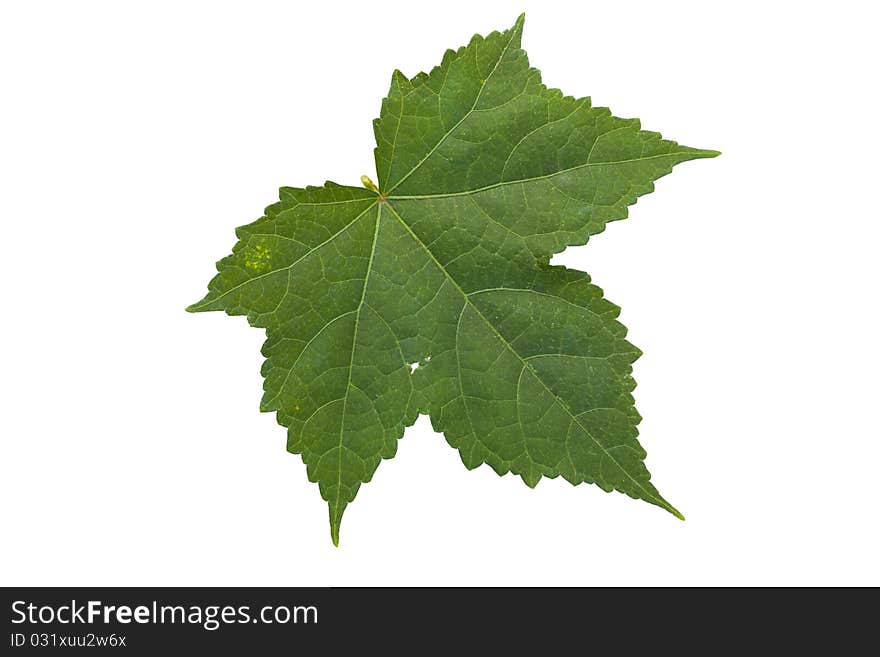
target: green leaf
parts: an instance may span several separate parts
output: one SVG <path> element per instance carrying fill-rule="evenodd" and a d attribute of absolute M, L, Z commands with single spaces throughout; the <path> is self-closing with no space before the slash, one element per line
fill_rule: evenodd
<path fill-rule="evenodd" d="M 486 463 L 499 474 L 514 472 L 533 488 L 542 477 L 563 477 L 573 484 L 586 482 L 650 502 L 682 517 L 652 486 L 639 442 L 631 369 L 640 352 L 625 339 L 626 329 L 616 320 L 619 311 L 585 273 L 548 265 L 551 255 L 602 231 L 607 222 L 626 217 L 628 207 L 680 162 L 719 154 L 683 146 L 641 129 L 638 120 L 616 118 L 608 111 L 544 86 L 520 46 L 523 16 L 509 31 L 474 37 L 467 46 L 445 54 L 441 65 L 410 80 L 397 70 L 375 123 L 377 186 L 365 175 L 362 188 L 326 183 L 322 188 L 281 188 L 280 198 L 258 221 L 238 229 L 233 253 L 219 262 L 207 295 L 189 311 L 223 310 L 266 330 L 263 411 L 273 411 L 288 430 L 288 451 L 302 455 L 309 476 L 328 503 L 332 540 L 337 545 L 342 514 L 363 483 L 369 482 L 382 459 L 393 457 L 404 428 L 425 412 L 470 469 Z"/>

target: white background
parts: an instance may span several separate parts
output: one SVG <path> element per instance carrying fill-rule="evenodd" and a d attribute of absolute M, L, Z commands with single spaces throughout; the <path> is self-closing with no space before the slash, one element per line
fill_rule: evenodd
<path fill-rule="evenodd" d="M 866 2 L 784 3 L 486 2 L 437 3 L 223 2 L 4 2 L 0 13 L 0 217 L 2 221 L 2 416 L 0 582 L 5 585 L 360 585 L 880 584 L 878 393 L 878 133 L 876 18 Z M 523 8 L 527 13 L 523 44 L 546 81 L 691 146 L 720 149 L 721 158 L 685 163 L 633 208 L 629 219 L 555 261 L 588 270 L 622 310 L 632 341 L 646 352 L 635 368 L 642 437 L 656 485 L 689 519 L 683 523 L 655 507 L 589 487 L 544 480 L 533 492 L 512 476 L 500 478 L 485 466 L 470 473 L 422 417 L 347 510 L 338 550 L 330 542 L 326 507 L 272 416 L 258 413 L 262 332 L 221 314 L 189 315 L 182 308 L 201 297 L 215 263 L 234 243 L 233 227 L 256 219 L 284 184 L 358 183 L 361 173 L 373 174 L 372 123 L 395 66 L 410 75 L 438 64 L 445 49 L 465 43 L 473 33 L 507 28 Z"/>

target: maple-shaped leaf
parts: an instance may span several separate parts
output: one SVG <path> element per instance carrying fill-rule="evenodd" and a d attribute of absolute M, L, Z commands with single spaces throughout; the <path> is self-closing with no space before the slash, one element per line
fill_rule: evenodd
<path fill-rule="evenodd" d="M 616 320 L 619 311 L 585 273 L 548 265 L 551 255 L 570 245 L 583 244 L 609 222 L 626 217 L 627 207 L 679 162 L 718 155 L 716 151 L 692 149 L 641 129 L 638 120 L 615 118 L 609 110 L 545 87 L 520 45 L 522 16 L 510 30 L 475 37 L 458 51 L 447 51 L 440 66 L 409 80 L 397 70 L 375 124 L 377 185 L 364 176 L 362 188 L 327 183 L 322 187 L 284 188 L 262 218 L 237 230 L 238 243 L 221 262 L 206 296 L 189 311 L 226 311 L 266 330 L 263 411 L 273 411 L 288 430 L 287 450 L 299 454 L 328 504 L 332 539 L 337 544 L 342 513 L 384 458 L 392 457 L 405 428 L 425 412 L 470 469 L 486 463 L 500 474 L 512 471 L 533 487 L 543 476 L 590 483 L 648 501 L 681 517 L 650 482 L 636 428 L 640 418 L 633 404 L 631 367 L 641 352 L 625 339 L 626 329 Z"/>

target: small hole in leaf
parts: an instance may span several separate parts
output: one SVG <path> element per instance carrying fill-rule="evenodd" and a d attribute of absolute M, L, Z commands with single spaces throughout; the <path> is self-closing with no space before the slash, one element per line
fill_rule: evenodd
<path fill-rule="evenodd" d="M 432 356 L 428 355 L 423 358 L 421 362 L 414 362 L 409 365 L 411 374 L 415 372 L 422 364 L 426 364 L 431 361 L 431 357 Z"/>

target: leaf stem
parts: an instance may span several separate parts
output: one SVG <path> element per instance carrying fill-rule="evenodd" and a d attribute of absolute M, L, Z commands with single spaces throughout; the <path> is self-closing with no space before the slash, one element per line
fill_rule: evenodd
<path fill-rule="evenodd" d="M 364 187 L 378 194 L 381 194 L 378 188 L 373 181 L 366 175 L 361 175 L 361 182 Z"/>

